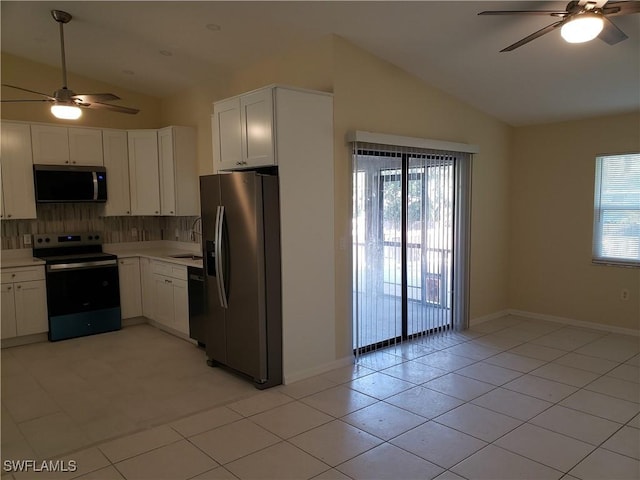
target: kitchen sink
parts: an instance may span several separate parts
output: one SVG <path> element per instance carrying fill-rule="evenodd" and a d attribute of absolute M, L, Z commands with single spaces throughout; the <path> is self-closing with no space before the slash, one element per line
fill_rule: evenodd
<path fill-rule="evenodd" d="M 202 260 L 203 257 L 201 255 L 193 254 L 185 254 L 187 253 L 183 254 L 169 255 L 170 258 L 186 259 L 197 260 Z"/>

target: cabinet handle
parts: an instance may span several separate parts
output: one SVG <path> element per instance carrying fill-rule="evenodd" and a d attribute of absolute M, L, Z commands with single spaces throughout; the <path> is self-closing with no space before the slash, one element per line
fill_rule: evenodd
<path fill-rule="evenodd" d="M 175 211 L 170 211 L 171 214 L 175 213 L 173 212 Z"/>
<path fill-rule="evenodd" d="M 12 288 L 10 285 L 7 289 L 7 290 L 11 290 Z"/>
<path fill-rule="evenodd" d="M 21 285 L 19 285 L 18 284 L 17 289 L 21 289 Z"/>
<path fill-rule="evenodd" d="M 16 274 L 14 273 L 12 273 L 11 276 L 13 278 L 15 278 Z"/>
<path fill-rule="evenodd" d="M 130 211 L 126 211 L 127 214 L 130 214 Z"/>
<path fill-rule="evenodd" d="M 8 218 L 12 218 L 10 217 L 13 215 L 9 214 L 7 216 Z"/>
<path fill-rule="evenodd" d="M 160 212 L 156 211 L 155 210 L 155 214 L 158 214 Z"/>
<path fill-rule="evenodd" d="M 65 161 L 65 164 L 68 164 L 69 162 L 70 161 Z"/>
<path fill-rule="evenodd" d="M 165 283 L 167 283 L 171 284 L 173 282 L 170 280 L 165 279 Z"/>

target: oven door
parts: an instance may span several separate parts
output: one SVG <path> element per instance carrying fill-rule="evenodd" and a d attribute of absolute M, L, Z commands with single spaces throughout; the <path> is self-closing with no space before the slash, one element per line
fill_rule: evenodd
<path fill-rule="evenodd" d="M 104 260 L 55 264 L 47 265 L 46 279 L 47 283 L 47 298 L 49 317 L 114 308 L 120 307 L 119 283 L 117 261 L 113 259 Z"/>

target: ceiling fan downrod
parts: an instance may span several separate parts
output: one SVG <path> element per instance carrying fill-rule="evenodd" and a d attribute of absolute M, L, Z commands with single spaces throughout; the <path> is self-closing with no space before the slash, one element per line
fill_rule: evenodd
<path fill-rule="evenodd" d="M 67 89 L 66 59 L 65 58 L 64 33 L 64 24 L 68 23 L 72 19 L 72 15 L 66 12 L 59 10 L 51 10 L 52 17 L 59 23 L 61 50 L 62 76 L 62 89 Z"/>

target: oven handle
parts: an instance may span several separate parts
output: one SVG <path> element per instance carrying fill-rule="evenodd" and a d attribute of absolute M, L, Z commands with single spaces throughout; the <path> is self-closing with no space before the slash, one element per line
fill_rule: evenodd
<path fill-rule="evenodd" d="M 67 270 L 80 269 L 91 267 L 105 268 L 106 267 L 117 266 L 117 260 L 112 259 L 110 260 L 92 261 L 88 262 L 66 263 L 59 264 L 47 265 L 47 272 L 63 270 Z"/>

